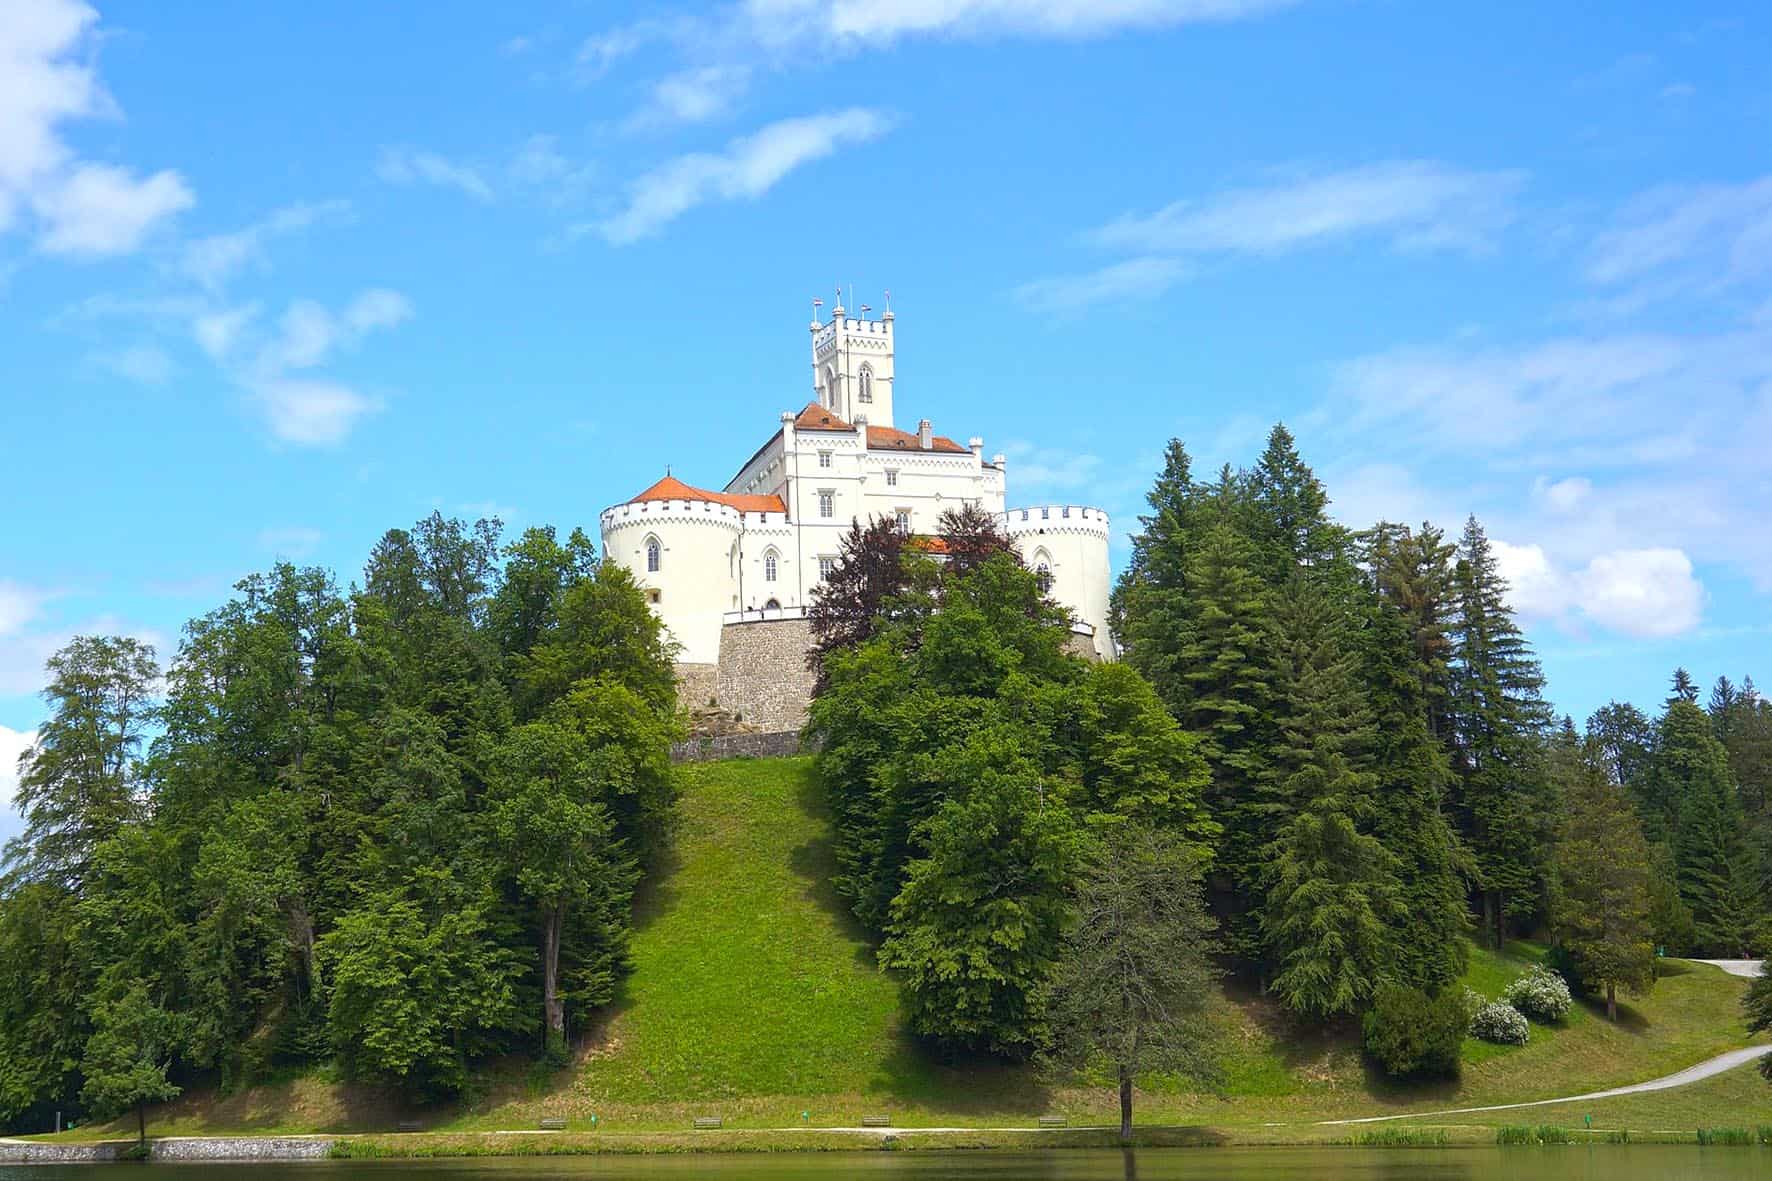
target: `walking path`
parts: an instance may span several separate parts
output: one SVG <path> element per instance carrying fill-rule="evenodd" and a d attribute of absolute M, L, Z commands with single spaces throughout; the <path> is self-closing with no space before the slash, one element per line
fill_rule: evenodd
<path fill-rule="evenodd" d="M 1692 961 L 1714 965 L 1730 975 L 1748 978 L 1757 978 L 1764 973 L 1764 961 L 1755 959 L 1711 959 Z"/>
<path fill-rule="evenodd" d="M 1320 1121 L 1323 1125 L 1362 1124 L 1401 1119 L 1480 1113 L 1601 1099 L 1676 1088 L 1714 1076 L 1772 1053 L 1772 1045 L 1761 1045 L 1730 1051 L 1673 1074 L 1641 1083 L 1578 1095 L 1527 1102 L 1351 1119 Z"/>

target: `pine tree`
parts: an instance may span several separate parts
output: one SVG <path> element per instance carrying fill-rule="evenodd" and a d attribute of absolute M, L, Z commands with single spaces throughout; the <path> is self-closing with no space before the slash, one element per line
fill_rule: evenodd
<path fill-rule="evenodd" d="M 1380 597 L 1403 617 L 1410 643 L 1412 667 L 1432 737 L 1442 742 L 1449 741 L 1453 728 L 1450 714 L 1449 663 L 1453 648 L 1449 632 L 1454 613 L 1452 557 L 1456 548 L 1445 542 L 1443 533 L 1425 522 L 1418 531 L 1383 521 L 1362 536 L 1364 564 L 1370 569 Z"/>
<path fill-rule="evenodd" d="M 1301 458 L 1292 435 L 1282 423 L 1274 425 L 1263 453 L 1249 477 L 1250 497 L 1258 526 L 1253 540 L 1260 555 L 1263 574 L 1272 586 L 1282 584 L 1297 567 L 1321 567 L 1346 550 L 1347 532 L 1327 519 L 1328 494 L 1310 468 Z"/>
<path fill-rule="evenodd" d="M 1174 708 L 1184 694 L 1180 648 L 1193 615 L 1189 594 L 1189 569 L 1202 525 L 1201 491 L 1192 480 L 1190 459 L 1181 441 L 1171 439 L 1166 449 L 1165 464 L 1147 498 L 1151 513 L 1140 517 L 1141 531 L 1133 538 L 1131 560 L 1114 589 L 1111 608 L 1114 631 L 1125 650 L 1125 659 L 1151 682 L 1162 699 Z"/>
<path fill-rule="evenodd" d="M 1616 996 L 1619 985 L 1637 994 L 1652 986 L 1655 976 L 1651 920 L 1651 854 L 1628 798 L 1609 778 L 1597 747 L 1589 742 L 1564 784 L 1565 811 L 1554 858 L 1558 888 L 1551 914 L 1553 928 L 1587 987 L 1604 989 L 1609 1018 L 1616 1019 Z"/>

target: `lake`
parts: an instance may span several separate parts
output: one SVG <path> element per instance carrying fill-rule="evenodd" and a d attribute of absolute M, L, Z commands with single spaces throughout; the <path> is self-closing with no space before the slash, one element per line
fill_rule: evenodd
<path fill-rule="evenodd" d="M 1637 1146 L 1406 1149 L 1300 1148 L 1158 1149 L 1128 1155 L 1115 1151 L 1069 1150 L 1045 1153 L 963 1152 L 904 1152 L 504 1158 L 427 1161 L 331 1162 L 218 1166 L 213 1164 L 164 1164 L 128 1167 L 125 1176 L 153 1181 L 216 1181 L 222 1172 L 280 1181 L 524 1181 L 546 1178 L 582 1178 L 603 1181 L 671 1181 L 696 1177 L 749 1181 L 825 1181 L 852 1177 L 915 1181 L 1131 1181 L 1415 1181 L 1674 1181 L 1694 1178 L 1721 1181 L 1772 1176 L 1772 1149 L 1641 1145 Z M 53 1165 L 0 1167 L 0 1173 L 36 1181 L 93 1180 L 113 1175 L 101 1165 Z"/>

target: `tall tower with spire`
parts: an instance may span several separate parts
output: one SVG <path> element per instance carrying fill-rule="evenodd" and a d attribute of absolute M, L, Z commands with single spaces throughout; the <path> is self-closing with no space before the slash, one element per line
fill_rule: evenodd
<path fill-rule="evenodd" d="M 893 428 L 893 390 L 894 380 L 893 313 L 889 308 L 877 319 L 869 318 L 865 306 L 851 316 L 839 297 L 829 320 L 821 323 L 815 315 L 811 325 L 813 391 L 819 403 L 843 420 Z"/>

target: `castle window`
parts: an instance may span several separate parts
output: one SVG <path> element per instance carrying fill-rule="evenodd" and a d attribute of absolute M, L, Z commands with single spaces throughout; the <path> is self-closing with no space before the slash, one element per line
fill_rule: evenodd
<path fill-rule="evenodd" d="M 835 558 L 830 556 L 821 556 L 818 560 L 821 580 L 828 580 L 834 571 L 835 562 Z"/>
<path fill-rule="evenodd" d="M 646 595 L 647 603 L 655 605 L 661 601 L 661 593 L 659 589 L 655 588 L 648 588 Z"/>
<path fill-rule="evenodd" d="M 898 471 L 895 469 L 886 469 L 884 474 L 886 486 L 891 487 L 897 486 L 898 480 Z"/>
<path fill-rule="evenodd" d="M 862 403 L 871 403 L 873 399 L 871 389 L 873 377 L 870 365 L 864 364 L 860 370 L 858 387 L 858 401 Z"/>
<path fill-rule="evenodd" d="M 1034 559 L 1034 569 L 1037 585 L 1042 595 L 1050 594 L 1053 583 L 1053 579 L 1050 566 L 1050 556 L 1042 549 L 1036 553 Z"/>
<path fill-rule="evenodd" d="M 818 453 L 818 466 L 823 469 L 829 469 L 832 465 L 832 453 L 827 450 L 823 450 Z"/>
<path fill-rule="evenodd" d="M 823 518 L 834 518 L 834 490 L 820 490 L 818 494 L 819 516 Z"/>
<path fill-rule="evenodd" d="M 771 550 L 764 555 L 764 575 L 767 582 L 777 582 L 778 568 L 778 556 L 775 551 Z"/>
<path fill-rule="evenodd" d="M 781 605 L 778 599 L 770 598 L 764 605 L 764 610 L 779 610 Z"/>
<path fill-rule="evenodd" d="M 661 565 L 661 546 L 656 538 L 648 538 L 645 544 L 646 558 L 646 567 L 648 572 L 659 572 Z"/>
<path fill-rule="evenodd" d="M 900 535 L 910 535 L 912 514 L 910 509 L 901 508 L 896 510 L 896 524 Z"/>

